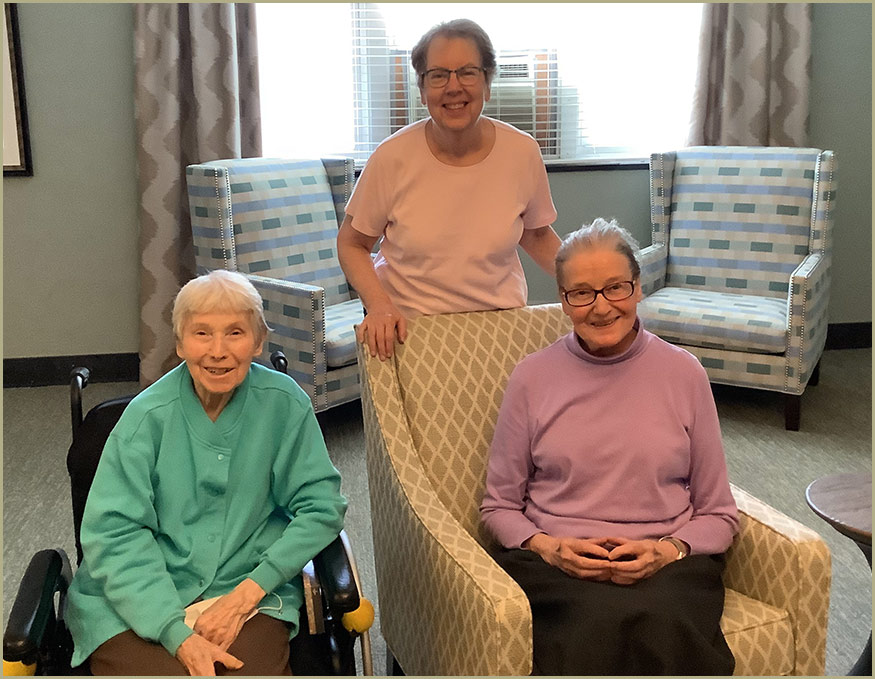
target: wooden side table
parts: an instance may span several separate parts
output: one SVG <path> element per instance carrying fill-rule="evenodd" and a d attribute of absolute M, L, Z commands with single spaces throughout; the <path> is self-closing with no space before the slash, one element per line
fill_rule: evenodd
<path fill-rule="evenodd" d="M 864 554 L 871 569 L 872 489 L 872 478 L 871 474 L 838 474 L 820 478 L 811 483 L 806 490 L 806 500 L 813 511 L 839 532 L 853 540 Z M 849 672 L 849 676 L 872 676 L 871 631 L 869 640 L 861 656 Z"/>

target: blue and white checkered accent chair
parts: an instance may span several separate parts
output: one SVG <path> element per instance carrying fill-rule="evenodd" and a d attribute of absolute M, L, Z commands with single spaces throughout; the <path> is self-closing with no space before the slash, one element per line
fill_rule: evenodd
<path fill-rule="evenodd" d="M 338 263 L 336 236 L 355 179 L 352 158 L 298 159 L 251 158 L 220 160 L 189 166 L 186 172 L 195 254 L 198 274 L 221 268 L 244 273 L 263 296 L 266 322 L 272 329 L 265 344 L 265 359 L 275 350 L 283 350 L 289 362 L 288 372 L 310 396 L 316 412 L 359 398 L 360 392 L 353 325 L 363 319 L 362 304 L 349 285 Z"/>
<path fill-rule="evenodd" d="M 652 245 L 640 251 L 641 283 L 645 297 L 637 309 L 647 328 L 668 341 L 682 346 L 698 357 L 713 382 L 785 393 L 785 425 L 787 430 L 799 430 L 801 395 L 808 383 L 817 384 L 820 358 L 826 341 L 833 225 L 836 194 L 836 160 L 833 152 L 807 148 L 752 147 L 693 147 L 673 152 L 652 154 L 650 161 Z"/>

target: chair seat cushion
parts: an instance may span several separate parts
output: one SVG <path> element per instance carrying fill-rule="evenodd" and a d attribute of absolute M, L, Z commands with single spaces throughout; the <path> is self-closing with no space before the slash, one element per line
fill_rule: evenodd
<path fill-rule="evenodd" d="M 677 287 L 664 287 L 639 302 L 638 313 L 647 329 L 667 341 L 681 345 L 766 354 L 785 354 L 788 344 L 788 304 L 786 299 L 773 298 L 722 292 L 695 290 Z"/>
<path fill-rule="evenodd" d="M 354 325 L 363 321 L 363 309 L 360 299 L 353 299 L 348 301 L 325 307 L 325 328 L 326 362 L 329 368 L 341 367 L 355 363 L 356 359 L 356 347 Z"/>
<path fill-rule="evenodd" d="M 795 663 L 794 636 L 792 625 L 787 611 L 753 599 L 726 587 L 723 614 L 720 624 L 722 632 L 737 661 L 734 674 L 744 676 L 784 676 L 792 674 Z"/>

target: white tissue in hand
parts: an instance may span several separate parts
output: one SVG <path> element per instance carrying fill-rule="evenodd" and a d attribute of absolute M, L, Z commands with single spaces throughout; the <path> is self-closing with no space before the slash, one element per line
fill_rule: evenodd
<path fill-rule="evenodd" d="M 193 629 L 196 621 L 207 609 L 221 597 L 214 597 L 212 598 L 203 600 L 196 602 L 185 608 L 185 617 L 184 621 L 187 626 Z M 256 608 L 246 619 L 247 621 L 253 617 L 257 612 Z"/>

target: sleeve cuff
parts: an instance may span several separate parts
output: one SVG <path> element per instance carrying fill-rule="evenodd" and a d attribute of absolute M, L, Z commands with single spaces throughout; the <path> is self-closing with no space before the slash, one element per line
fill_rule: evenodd
<path fill-rule="evenodd" d="M 690 555 L 703 554 L 716 554 L 725 552 L 732 544 L 734 534 L 724 522 L 704 526 L 695 522 L 691 522 L 672 533 L 673 537 L 683 540 L 690 546 Z"/>
<path fill-rule="evenodd" d="M 186 625 L 181 618 L 170 623 L 160 634 L 159 640 L 163 647 L 174 657 L 180 645 L 190 636 L 195 633 L 192 629 Z"/>
<path fill-rule="evenodd" d="M 264 561 L 255 568 L 249 576 L 257 584 L 268 594 L 274 591 L 280 585 L 286 582 L 290 579 L 278 570 L 268 562 Z"/>
<path fill-rule="evenodd" d="M 519 513 L 513 521 L 499 521 L 487 526 L 490 531 L 498 542 L 504 547 L 510 549 L 517 549 L 521 548 L 522 543 L 537 533 L 545 532 Z"/>

